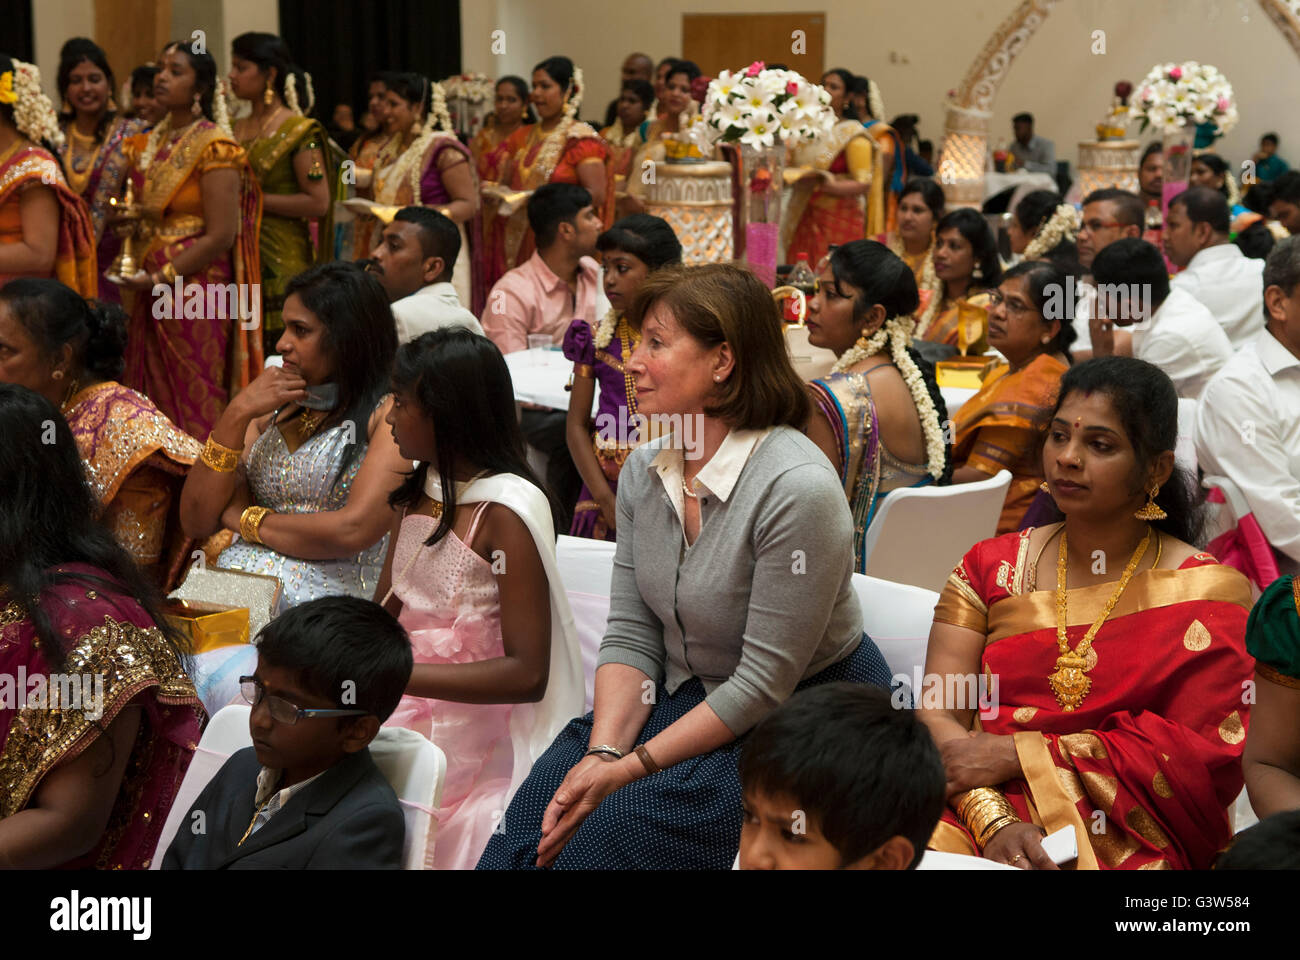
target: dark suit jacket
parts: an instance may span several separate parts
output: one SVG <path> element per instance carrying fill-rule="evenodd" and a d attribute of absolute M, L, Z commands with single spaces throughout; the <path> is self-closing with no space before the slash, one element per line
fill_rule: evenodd
<path fill-rule="evenodd" d="M 255 814 L 256 779 L 261 768 L 252 746 L 234 753 L 199 795 L 164 856 L 163 869 L 246 869 L 401 868 L 405 829 L 403 815 L 397 797 L 366 749 L 350 754 L 290 798 L 289 802 L 241 845 L 237 845 Z M 195 834 L 195 811 L 203 811 L 204 832 Z"/>

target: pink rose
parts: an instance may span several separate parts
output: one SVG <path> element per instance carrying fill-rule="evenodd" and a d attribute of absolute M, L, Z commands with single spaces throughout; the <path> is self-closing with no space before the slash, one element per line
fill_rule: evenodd
<path fill-rule="evenodd" d="M 798 83 L 791 81 L 786 84 L 785 91 L 787 95 L 794 96 L 798 91 Z"/>
<path fill-rule="evenodd" d="M 765 68 L 765 61 L 755 61 L 750 64 L 746 71 L 746 76 L 751 77 L 755 77 Z"/>
<path fill-rule="evenodd" d="M 1217 106 L 1218 110 L 1225 112 L 1230 109 L 1230 101 L 1225 97 L 1221 97 L 1217 102 Z"/>
<path fill-rule="evenodd" d="M 1174 66 L 1169 72 L 1169 78 L 1175 81 L 1179 80 L 1183 74 L 1180 67 Z"/>

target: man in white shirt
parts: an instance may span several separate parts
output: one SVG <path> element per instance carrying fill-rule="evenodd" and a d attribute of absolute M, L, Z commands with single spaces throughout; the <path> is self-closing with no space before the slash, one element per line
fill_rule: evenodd
<path fill-rule="evenodd" d="M 1151 243 L 1135 238 L 1125 238 L 1109 245 L 1093 259 L 1093 274 L 1097 287 L 1096 318 L 1093 322 L 1093 356 L 1105 356 L 1114 352 L 1112 324 L 1132 328 L 1132 355 L 1159 367 L 1171 378 L 1180 397 L 1197 399 L 1208 381 L 1234 354 L 1226 335 L 1207 308 L 1187 292 L 1172 288 L 1160 253 Z"/>
<path fill-rule="evenodd" d="M 1079 298 L 1074 325 L 1077 337 L 1070 350 L 1076 363 L 1092 357 L 1090 322 L 1096 295 L 1090 272 L 1096 255 L 1107 246 L 1126 237 L 1142 237 L 1146 205 L 1136 194 L 1116 188 L 1103 188 L 1092 192 L 1083 200 L 1082 217 L 1077 239 L 1077 258 L 1087 275 L 1083 281 L 1083 296 Z M 1115 331 L 1116 354 L 1131 355 L 1130 335 L 1125 331 Z"/>
<path fill-rule="evenodd" d="M 1290 237 L 1275 245 L 1266 262 L 1263 277 L 1267 327 L 1231 359 L 1206 387 L 1198 407 L 1194 436 L 1199 462 L 1206 474 L 1226 477 L 1238 487 L 1275 552 L 1282 574 L 1300 574 L 1300 237 Z"/>
<path fill-rule="evenodd" d="M 1264 261 L 1246 257 L 1238 247 L 1229 241 L 1230 213 L 1226 199 L 1218 191 L 1204 187 L 1194 187 L 1174 197 L 1169 206 L 1163 233 L 1164 250 L 1172 264 L 1186 268 L 1172 279 L 1173 287 L 1191 294 L 1210 309 L 1236 350 L 1252 339 L 1264 326 L 1261 279 Z"/>
<path fill-rule="evenodd" d="M 371 255 L 373 262 L 371 267 L 389 297 L 400 344 L 437 329 L 454 326 L 462 326 L 481 336 L 484 332 L 475 316 L 461 304 L 451 280 L 461 244 L 459 231 L 452 220 L 433 209 L 424 207 L 404 207 L 383 230 Z"/>

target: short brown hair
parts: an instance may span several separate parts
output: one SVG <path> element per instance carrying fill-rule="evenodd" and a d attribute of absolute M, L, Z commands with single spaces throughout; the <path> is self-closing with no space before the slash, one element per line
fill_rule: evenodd
<path fill-rule="evenodd" d="M 725 421 L 732 429 L 763 429 L 784 424 L 803 430 L 809 413 L 809 400 L 803 384 L 791 364 L 781 325 L 781 315 L 769 289 L 748 270 L 729 264 L 708 264 L 691 267 L 665 267 L 655 272 L 642 284 L 628 311 L 628 320 L 637 330 L 656 303 L 665 307 L 688 334 L 708 348 L 728 342 L 736 362 L 732 377 L 718 387 L 719 397 L 704 413 Z"/>

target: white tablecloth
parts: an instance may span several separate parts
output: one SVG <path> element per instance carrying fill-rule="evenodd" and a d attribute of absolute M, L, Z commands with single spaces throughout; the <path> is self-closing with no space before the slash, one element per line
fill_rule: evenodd
<path fill-rule="evenodd" d="M 950 419 L 955 417 L 956 413 L 965 402 L 978 391 L 974 389 L 953 387 L 941 387 L 940 392 L 944 399 Z"/>
<path fill-rule="evenodd" d="M 562 351 L 557 350 L 531 350 L 515 351 L 504 356 L 513 382 L 515 398 L 520 402 L 532 403 L 560 410 L 568 410 L 570 394 L 565 389 L 574 364 L 563 356 Z M 593 398 L 593 416 L 596 409 L 599 393 L 598 389 Z"/>
<path fill-rule="evenodd" d="M 986 200 L 1010 188 L 1024 186 L 1032 190 L 1042 189 L 1055 191 L 1059 188 L 1054 178 L 1046 172 L 1032 172 L 1021 169 L 1008 174 L 991 171 L 985 173 L 985 196 Z"/>

